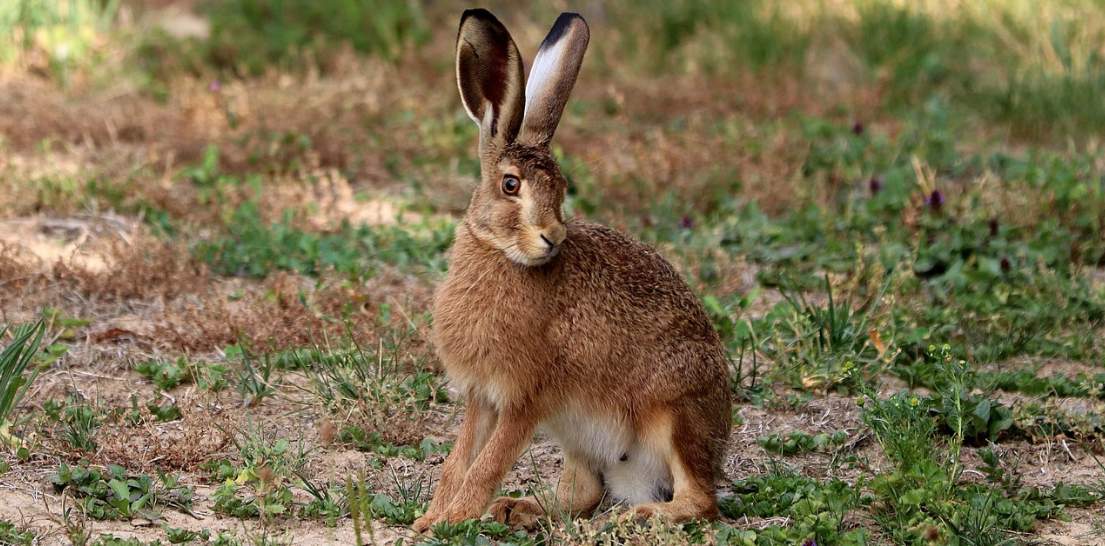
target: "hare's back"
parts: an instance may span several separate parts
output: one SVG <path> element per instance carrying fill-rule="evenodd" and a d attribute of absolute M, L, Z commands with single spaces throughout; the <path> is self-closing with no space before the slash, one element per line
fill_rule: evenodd
<path fill-rule="evenodd" d="M 627 378 L 638 373 L 653 375 L 667 370 L 690 375 L 689 380 L 713 380 L 724 371 L 724 355 L 717 335 L 699 301 L 672 266 L 651 247 L 608 227 L 586 223 L 569 224 L 569 232 L 563 251 L 558 299 L 561 305 L 556 333 L 567 358 L 588 366 L 611 370 Z"/>
<path fill-rule="evenodd" d="M 576 306 L 583 302 L 603 313 L 602 320 L 623 320 L 629 322 L 644 320 L 712 332 L 707 316 L 697 299 L 675 269 L 653 248 L 609 227 L 588 223 L 574 223 L 569 225 L 569 234 L 564 244 L 563 254 L 561 287 L 568 297 L 560 298 L 569 305 Z"/>

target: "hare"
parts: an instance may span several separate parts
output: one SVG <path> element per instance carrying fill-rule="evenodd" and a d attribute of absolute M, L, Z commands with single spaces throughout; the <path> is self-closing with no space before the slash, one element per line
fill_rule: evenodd
<path fill-rule="evenodd" d="M 717 517 L 715 482 L 719 477 L 731 420 L 727 356 L 702 306 L 671 265 L 649 247 L 605 226 L 564 219 L 561 209 L 567 184 L 548 148 L 575 81 L 589 40 L 589 27 L 578 14 L 562 13 L 541 45 L 526 84 L 522 59 L 508 31 L 489 11 L 465 10 L 458 33 L 456 68 L 459 91 L 468 114 L 478 125 L 482 180 L 474 190 L 465 217 L 457 228 L 448 271 L 434 297 L 432 341 L 450 381 L 465 397 L 466 413 L 428 510 L 412 527 L 420 532 L 437 523 L 479 518 L 487 508 L 499 522 L 530 527 L 547 512 L 586 515 L 607 495 L 631 505 L 639 517 L 656 515 L 676 521 Z M 563 471 L 553 499 L 492 497 L 539 427 L 557 441 L 563 450 Z"/>

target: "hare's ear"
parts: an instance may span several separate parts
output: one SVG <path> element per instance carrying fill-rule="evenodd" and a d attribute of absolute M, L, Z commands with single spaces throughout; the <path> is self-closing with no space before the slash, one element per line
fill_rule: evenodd
<path fill-rule="evenodd" d="M 519 141 L 538 146 L 547 146 L 554 134 L 577 77 L 589 40 L 589 29 L 584 19 L 576 13 L 561 13 L 542 43 L 533 64 L 525 91 L 525 113 Z"/>
<path fill-rule="evenodd" d="M 524 111 L 524 66 L 517 48 L 505 26 L 486 9 L 470 9 L 463 12 L 458 31 L 456 68 L 459 91 L 468 115 L 480 126 L 480 138 L 481 150 L 488 144 L 502 145 L 513 141 L 518 133 Z"/>

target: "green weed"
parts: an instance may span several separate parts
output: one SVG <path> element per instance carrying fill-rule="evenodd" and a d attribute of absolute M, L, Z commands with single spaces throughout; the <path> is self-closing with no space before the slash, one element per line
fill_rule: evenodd
<path fill-rule="evenodd" d="M 375 351 L 369 351 L 357 345 L 347 350 L 301 350 L 288 354 L 294 357 L 288 364 L 306 370 L 311 382 L 311 391 L 339 424 L 338 440 L 352 445 L 359 449 L 375 452 L 384 456 L 401 455 L 419 460 L 435 453 L 447 453 L 451 446 L 424 440 L 417 446 L 394 445 L 380 432 L 395 429 L 394 416 L 401 415 L 416 417 L 425 414 L 432 404 L 448 401 L 440 376 L 425 371 L 407 372 L 401 360 L 400 344 L 390 348 L 382 343 Z"/>
<path fill-rule="evenodd" d="M 274 484 L 262 484 L 257 489 L 250 491 L 233 481 L 228 480 L 217 488 L 210 498 L 214 501 L 213 510 L 218 513 L 242 519 L 259 518 L 267 519 L 281 516 L 290 512 L 293 506 L 292 492 L 287 486 Z"/>
<path fill-rule="evenodd" d="M 212 495 L 216 512 L 239 518 L 257 518 L 268 519 L 291 513 L 295 506 L 291 489 L 293 479 L 301 473 L 306 463 L 307 451 L 302 441 L 293 442 L 283 438 L 274 438 L 260 426 L 246 429 L 233 440 L 242 464 L 239 469 L 227 461 L 209 461 L 208 469 L 214 470 L 215 478 L 224 480 Z"/>
<path fill-rule="evenodd" d="M 896 352 L 884 345 L 879 333 L 881 324 L 877 323 L 880 299 L 887 283 L 863 303 L 858 305 L 850 296 L 842 302 L 835 298 L 827 276 L 823 283 L 827 296 L 826 304 L 814 303 L 801 293 L 793 294 L 788 290 L 783 292 L 785 303 L 778 304 L 764 317 L 758 320 L 755 330 L 773 332 L 762 347 L 765 353 L 776 362 L 776 372 L 794 387 L 806 389 L 855 389 L 871 381 L 894 360 Z"/>
<path fill-rule="evenodd" d="M 311 500 L 299 510 L 299 516 L 304 518 L 321 519 L 329 526 L 336 526 L 338 520 L 351 514 L 346 490 L 339 487 L 328 487 L 318 486 L 308 479 L 306 475 L 301 473 L 298 475 L 303 490 L 310 495 Z"/>
<path fill-rule="evenodd" d="M 267 480 L 266 473 L 273 478 L 289 479 L 299 473 L 306 463 L 307 449 L 302 440 L 292 441 L 285 438 L 273 437 L 263 426 L 257 425 L 245 429 L 234 438 L 234 444 L 238 451 L 238 455 L 244 466 L 244 473 Z"/>
<path fill-rule="evenodd" d="M 195 531 L 163 525 L 163 529 L 166 534 L 166 538 L 169 544 L 187 544 L 195 542 L 206 543 L 211 539 L 211 533 L 206 529 Z"/>
<path fill-rule="evenodd" d="M 1060 375 L 1055 375 L 1047 377 L 1037 377 L 1037 370 L 1031 369 L 1004 371 L 980 372 L 976 374 L 978 383 L 1006 391 L 1054 397 L 1100 397 L 1105 396 L 1105 372 L 1091 375 L 1080 373 L 1072 377 Z"/>
<path fill-rule="evenodd" d="M 175 361 L 161 360 L 150 360 L 139 363 L 135 367 L 135 371 L 155 384 L 161 390 L 168 391 L 185 382 L 191 380 L 191 371 L 186 357 L 179 357 Z"/>
<path fill-rule="evenodd" d="M 273 377 L 273 373 L 276 369 L 275 362 L 269 355 L 262 355 L 259 359 L 248 350 L 243 348 L 241 352 L 240 366 L 237 377 L 237 388 L 243 399 L 243 406 L 250 407 L 258 405 L 267 397 L 276 393 L 276 381 Z"/>
<path fill-rule="evenodd" d="M 51 481 L 58 492 L 66 491 L 75 498 L 83 513 L 93 519 L 131 519 L 138 516 L 156 520 L 158 508 L 167 507 L 186 512 L 190 510 L 194 493 L 192 489 L 180 484 L 174 476 L 162 475 L 156 479 L 146 475 L 128 473 L 125 469 L 116 465 L 109 465 L 105 472 L 91 467 L 73 466 L 62 463 Z"/>
<path fill-rule="evenodd" d="M 157 540 L 148 542 L 135 538 L 121 538 L 111 534 L 101 534 L 91 546 L 162 546 L 161 542 Z"/>
<path fill-rule="evenodd" d="M 369 432 L 357 426 L 349 425 L 341 429 L 338 435 L 338 440 L 359 450 L 375 453 L 383 457 L 389 458 L 398 456 L 419 461 L 423 460 L 436 454 L 448 454 L 451 450 L 452 444 L 447 442 L 436 442 L 429 438 L 425 438 L 417 445 L 399 445 L 386 441 L 380 433 L 375 431 Z"/>
<path fill-rule="evenodd" d="M 424 513 L 427 503 L 422 480 L 412 483 L 402 481 L 393 474 L 400 497 L 397 499 L 383 493 L 373 493 L 368 490 L 363 479 L 351 479 L 347 481 L 345 493 L 354 527 L 357 545 L 367 544 L 364 538 L 365 533 L 369 534 L 369 541 L 375 543 L 372 533 L 372 520 L 378 518 L 397 525 L 409 525 Z"/>
<path fill-rule="evenodd" d="M 420 542 L 420 546 L 472 546 L 481 544 L 498 543 L 526 545 L 535 544 L 534 540 L 526 532 L 513 530 L 507 525 L 492 521 L 476 520 L 467 520 L 455 524 L 441 523 L 432 527 L 433 537 Z"/>
<path fill-rule="evenodd" d="M 96 433 L 103 421 L 103 412 L 97 408 L 72 397 L 67 397 L 64 403 L 53 400 L 44 403 L 43 408 L 46 417 L 60 426 L 62 436 L 69 447 L 77 451 L 94 452 L 97 445 L 95 439 Z"/>
<path fill-rule="evenodd" d="M 831 434 L 825 433 L 820 433 L 812 435 L 801 431 L 796 431 L 785 435 L 776 433 L 760 437 L 757 441 L 766 451 L 783 455 L 791 455 L 808 452 L 821 452 L 829 450 L 841 445 L 849 438 L 846 431 L 837 431 Z"/>
<path fill-rule="evenodd" d="M 866 544 L 867 533 L 860 529 L 847 529 L 844 524 L 844 516 L 870 500 L 859 497 L 860 487 L 836 480 L 826 483 L 776 468 L 772 473 L 735 482 L 732 486 L 733 496 L 721 499 L 720 506 L 723 515 L 730 518 L 739 518 L 744 516 L 765 517 L 783 516 L 792 520 L 791 525 L 786 527 L 773 525 L 749 535 L 727 530 L 724 535 L 753 544 L 799 544 L 812 542 L 819 544 Z"/>
<path fill-rule="evenodd" d="M 10 544 L 14 546 L 31 546 L 35 539 L 34 533 L 21 529 L 11 522 L 4 520 L 0 520 L 0 543 L 6 544 Z"/>

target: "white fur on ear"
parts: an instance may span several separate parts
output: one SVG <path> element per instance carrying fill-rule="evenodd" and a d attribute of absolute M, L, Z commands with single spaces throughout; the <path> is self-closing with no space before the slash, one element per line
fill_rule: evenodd
<path fill-rule="evenodd" d="M 562 39 L 550 44 L 546 42 L 542 44 L 531 68 L 525 90 L 526 104 L 525 108 L 527 112 L 534 111 L 537 100 L 534 98 L 540 95 L 546 95 L 553 92 L 552 86 L 555 80 L 558 63 L 561 59 L 567 46 L 567 41 Z"/>
<path fill-rule="evenodd" d="M 562 13 L 558 18 L 543 41 L 535 58 L 525 89 L 525 109 L 520 140 L 533 145 L 546 145 L 551 141 L 575 82 L 589 41 L 589 28 L 582 17 L 574 13 Z"/>

